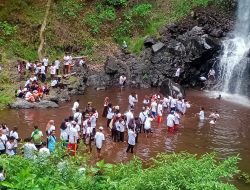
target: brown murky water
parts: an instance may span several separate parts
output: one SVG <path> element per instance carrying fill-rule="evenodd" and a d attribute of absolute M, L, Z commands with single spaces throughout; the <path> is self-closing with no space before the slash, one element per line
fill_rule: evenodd
<path fill-rule="evenodd" d="M 204 92 L 191 90 L 187 92 L 187 97 L 190 101 L 192 105 L 185 116 L 182 117 L 181 128 L 176 134 L 168 134 L 163 122 L 160 126 L 153 122 L 153 128 L 154 132 L 151 137 L 146 139 L 144 134 L 140 134 L 139 138 L 139 142 L 136 146 L 135 150 L 135 154 L 143 159 L 147 159 L 155 155 L 159 152 L 176 152 L 185 151 L 199 155 L 208 152 L 216 152 L 222 159 L 230 155 L 240 154 L 241 158 L 240 167 L 242 171 L 250 173 L 250 122 L 250 108 L 240 105 L 221 100 L 212 99 L 207 97 Z M 35 124 L 39 125 L 44 131 L 47 121 L 51 119 L 55 120 L 58 130 L 62 120 L 70 115 L 73 102 L 76 99 L 80 99 L 80 107 L 84 108 L 89 100 L 93 102 L 93 106 L 99 111 L 100 116 L 103 108 L 103 100 L 107 95 L 112 101 L 113 105 L 120 105 L 121 112 L 125 112 L 128 106 L 128 95 L 133 90 L 139 95 L 139 102 L 136 107 L 135 113 L 138 114 L 142 106 L 142 99 L 144 95 L 154 93 L 158 91 L 157 89 L 126 89 L 122 91 L 116 88 L 112 88 L 105 91 L 97 91 L 89 88 L 85 95 L 73 97 L 72 102 L 62 104 L 59 109 L 33 110 L 6 110 L 0 111 L 0 122 L 6 122 L 10 128 L 15 126 L 19 126 L 19 135 L 24 138 L 30 135 Z M 110 132 L 105 128 L 106 141 L 103 153 L 103 158 L 108 162 L 125 162 L 132 158 L 132 155 L 125 152 L 127 145 L 126 143 L 115 143 L 111 141 Z M 195 115 L 199 110 L 200 106 L 204 106 L 207 114 L 212 110 L 218 110 L 221 116 L 221 118 L 214 127 L 210 126 L 207 122 L 202 126 Z M 236 184 L 240 189 L 245 190 L 250 189 L 250 186 L 243 184 Z M 106 124 L 106 120 L 100 117 L 98 120 L 98 126 Z"/>

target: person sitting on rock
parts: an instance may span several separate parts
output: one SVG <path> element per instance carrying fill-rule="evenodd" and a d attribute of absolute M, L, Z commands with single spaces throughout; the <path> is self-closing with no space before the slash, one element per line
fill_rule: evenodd
<path fill-rule="evenodd" d="M 208 77 L 208 79 L 213 81 L 214 79 L 215 81 L 215 71 L 213 67 L 209 70 Z"/>
<path fill-rule="evenodd" d="M 29 102 L 33 102 L 31 103 L 35 102 L 35 99 L 32 93 L 32 90 L 28 91 L 25 95 L 25 100 Z"/>
<path fill-rule="evenodd" d="M 43 89 L 43 93 L 46 95 L 49 95 L 50 88 L 47 83 L 45 83 L 42 88 Z"/>

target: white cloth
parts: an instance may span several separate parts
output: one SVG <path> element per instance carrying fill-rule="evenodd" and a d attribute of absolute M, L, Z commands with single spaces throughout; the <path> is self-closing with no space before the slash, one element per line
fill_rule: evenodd
<path fill-rule="evenodd" d="M 73 116 L 75 121 L 76 118 L 77 120 L 78 125 L 80 125 L 82 124 L 82 113 L 81 112 L 77 112 L 73 114 L 75 115 Z"/>
<path fill-rule="evenodd" d="M 50 74 L 55 75 L 56 73 L 56 66 L 53 66 L 53 64 L 50 68 Z"/>
<path fill-rule="evenodd" d="M 125 113 L 126 119 L 127 117 L 126 124 L 128 128 L 128 122 L 129 124 L 130 120 L 134 118 L 134 116 L 132 112 L 131 111 L 127 111 L 129 112 Z"/>
<path fill-rule="evenodd" d="M 114 114 L 112 111 L 112 107 L 111 109 L 109 106 L 107 116 L 106 118 L 108 119 L 112 119 Z"/>
<path fill-rule="evenodd" d="M 141 121 L 142 124 L 144 124 L 146 120 L 146 119 L 148 116 L 148 112 L 146 111 L 142 112 L 140 112 L 139 117 Z"/>
<path fill-rule="evenodd" d="M 15 142 L 11 143 L 8 141 L 7 140 L 6 147 L 6 154 L 11 156 L 14 155 L 15 155 L 13 148 L 14 148 L 14 143 Z"/>
<path fill-rule="evenodd" d="M 45 66 L 43 64 L 40 68 L 40 70 L 41 74 L 45 74 Z"/>
<path fill-rule="evenodd" d="M 128 144 L 133 145 L 135 145 L 135 142 L 136 134 L 133 130 L 129 129 L 128 134 Z"/>
<path fill-rule="evenodd" d="M 5 149 L 5 145 L 7 141 L 8 140 L 6 135 L 2 134 L 0 138 L 0 150 L 4 150 Z"/>
<path fill-rule="evenodd" d="M 91 123 L 91 127 L 94 128 L 96 127 L 96 115 L 94 113 L 89 119 Z"/>
<path fill-rule="evenodd" d="M 69 130 L 69 143 L 76 144 L 77 143 L 78 135 L 77 129 L 73 127 L 70 127 Z"/>
<path fill-rule="evenodd" d="M 157 114 L 160 116 L 164 115 L 163 114 L 163 108 L 162 104 L 158 104 L 157 110 Z"/>
<path fill-rule="evenodd" d="M 68 129 L 67 128 L 64 130 L 60 129 L 60 139 L 66 141 L 68 140 Z"/>
<path fill-rule="evenodd" d="M 19 136 L 17 132 L 15 131 L 11 131 L 10 134 L 10 138 L 12 135 L 15 139 L 14 142 L 14 147 L 16 148 L 18 146 L 17 139 L 19 139 Z"/>
<path fill-rule="evenodd" d="M 125 77 L 121 76 L 120 76 L 119 80 L 119 84 L 122 85 L 123 85 L 126 80 L 126 77 L 124 76 Z"/>
<path fill-rule="evenodd" d="M 56 69 L 59 69 L 60 65 L 60 61 L 59 60 L 55 60 L 54 64 L 55 64 Z"/>
<path fill-rule="evenodd" d="M 96 147 L 99 149 L 101 149 L 103 145 L 103 141 L 105 140 L 105 137 L 103 133 L 101 132 L 97 132 L 95 135 L 95 139 Z"/>
<path fill-rule="evenodd" d="M 174 124 L 175 118 L 176 117 L 172 114 L 169 114 L 167 117 L 167 126 L 170 127 L 174 127 L 174 126 L 175 122 Z"/>
<path fill-rule="evenodd" d="M 76 100 L 76 102 L 74 102 L 72 109 L 72 111 L 76 111 L 77 108 L 79 108 L 79 104 Z"/>
<path fill-rule="evenodd" d="M 156 101 L 153 101 L 151 104 L 151 111 L 153 112 L 157 112 L 157 105 Z"/>
<path fill-rule="evenodd" d="M 35 157 L 35 153 L 33 152 L 37 151 L 37 150 L 36 146 L 32 143 L 27 142 L 29 143 L 24 144 L 24 157 L 30 159 L 34 159 Z"/>
<path fill-rule="evenodd" d="M 205 117 L 205 114 L 203 110 L 202 110 L 198 113 L 200 121 L 204 121 Z"/>
<path fill-rule="evenodd" d="M 175 75 L 175 77 L 179 77 L 180 75 L 180 73 L 181 69 L 179 68 L 177 68 Z"/>
<path fill-rule="evenodd" d="M 129 104 L 130 106 L 134 106 L 137 101 L 138 103 L 138 100 L 134 97 L 131 95 L 129 95 L 128 101 L 129 99 Z"/>
<path fill-rule="evenodd" d="M 38 155 L 40 158 L 45 158 L 49 156 L 50 156 L 50 152 L 48 148 L 44 147 L 40 149 Z"/>
<path fill-rule="evenodd" d="M 148 118 L 147 117 L 144 125 L 144 129 L 147 130 L 151 128 L 151 123 L 153 120 L 153 118 L 149 117 Z"/>
<path fill-rule="evenodd" d="M 178 125 L 180 124 L 180 116 L 176 111 L 174 115 L 175 117 L 174 123 Z"/>
<path fill-rule="evenodd" d="M 47 134 L 51 134 L 51 132 L 55 130 L 55 126 L 53 125 L 51 125 L 47 132 L 49 133 Z"/>
<path fill-rule="evenodd" d="M 48 62 L 49 62 L 48 58 L 44 58 L 43 60 L 44 66 L 48 66 Z"/>

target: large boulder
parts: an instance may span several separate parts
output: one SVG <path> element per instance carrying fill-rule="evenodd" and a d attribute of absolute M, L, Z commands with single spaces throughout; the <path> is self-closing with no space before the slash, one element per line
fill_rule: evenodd
<path fill-rule="evenodd" d="M 70 100 L 69 91 L 66 89 L 52 88 L 50 91 L 49 95 L 44 97 L 45 100 L 48 100 L 56 103 L 69 101 Z"/>
<path fill-rule="evenodd" d="M 58 108 L 59 106 L 55 102 L 47 100 L 41 100 L 40 102 L 36 102 L 32 103 L 20 98 L 17 98 L 15 102 L 10 105 L 11 108 L 14 109 L 23 109 L 40 108 Z"/>
<path fill-rule="evenodd" d="M 160 93 L 164 95 L 165 96 L 170 96 L 168 95 L 172 96 L 183 97 L 185 96 L 185 92 L 183 88 L 181 86 L 170 79 L 165 79 L 167 80 L 163 81 L 160 87 Z"/>

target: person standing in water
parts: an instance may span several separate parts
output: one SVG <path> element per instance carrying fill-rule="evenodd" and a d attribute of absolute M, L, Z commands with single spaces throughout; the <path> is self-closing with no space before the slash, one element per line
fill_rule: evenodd
<path fill-rule="evenodd" d="M 75 113 L 77 108 L 78 109 L 79 109 L 79 105 L 80 107 L 79 102 L 80 102 L 78 98 L 78 100 L 74 102 L 72 109 L 73 116 Z"/>
<path fill-rule="evenodd" d="M 97 156 L 99 159 L 101 155 L 101 151 L 103 144 L 104 139 L 105 141 L 105 137 L 103 133 L 103 127 L 101 126 L 100 125 L 99 130 L 100 131 L 96 132 L 94 139 L 95 137 L 95 141 L 97 152 Z"/>
<path fill-rule="evenodd" d="M 119 85 L 121 89 L 125 87 L 126 81 L 126 76 L 123 74 L 122 74 L 119 79 Z"/>
<path fill-rule="evenodd" d="M 174 132 L 175 119 L 174 112 L 175 111 L 171 111 L 169 115 L 167 117 L 167 124 L 168 132 L 172 133 L 173 132 Z"/>
<path fill-rule="evenodd" d="M 200 108 L 200 112 L 196 114 L 199 116 L 199 120 L 200 122 L 204 122 L 205 118 L 205 114 L 204 109 L 203 107 Z"/>
<path fill-rule="evenodd" d="M 133 154 L 133 149 L 135 145 L 136 135 L 135 130 L 134 132 L 134 128 L 129 128 L 128 133 L 128 146 L 126 152 L 128 153 L 130 149 L 132 154 Z"/>

